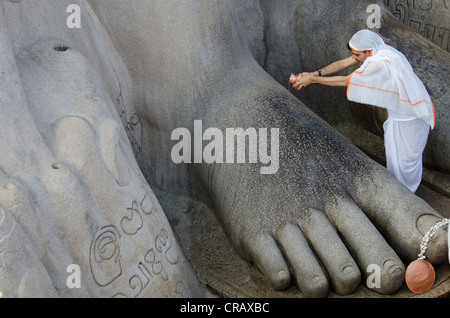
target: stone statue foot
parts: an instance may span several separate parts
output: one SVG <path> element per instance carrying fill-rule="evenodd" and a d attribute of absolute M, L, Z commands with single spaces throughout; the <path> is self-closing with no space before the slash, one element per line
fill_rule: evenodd
<path fill-rule="evenodd" d="M 416 258 L 423 235 L 441 216 L 400 184 L 383 168 L 368 158 L 261 70 L 248 49 L 233 1 L 142 1 L 96 0 L 78 2 L 84 27 L 78 30 L 69 29 L 60 13 L 67 13 L 67 3 L 60 1 L 25 2 L 9 1 L 1 5 L 0 52 L 0 104 L 5 105 L 0 113 L 0 148 L 5 155 L 0 157 L 1 178 L 12 184 L 0 192 L 0 237 L 8 251 L 18 247 L 17 240 L 35 252 L 26 260 L 36 271 L 17 267 L 17 272 L 4 272 L 12 295 L 25 295 L 22 290 L 38 286 L 55 288 L 42 295 L 109 297 L 167 297 L 199 295 L 198 281 L 183 254 L 164 214 L 143 175 L 151 185 L 200 197 L 210 203 L 233 244 L 243 257 L 257 266 L 275 289 L 285 289 L 294 283 L 306 297 L 325 297 L 331 289 L 342 295 L 350 294 L 361 284 L 366 284 L 371 271 L 379 269 L 379 285 L 367 286 L 382 294 L 395 293 L 402 284 L 405 270 L 404 262 Z M 219 131 L 225 133 L 228 128 L 255 128 L 259 162 L 177 164 L 171 160 L 171 133 L 179 127 L 192 128 L 195 120 L 201 120 L 211 137 Z M 134 144 L 140 151 L 139 168 L 112 100 L 117 100 L 122 111 L 128 115 L 136 113 L 141 121 L 141 138 Z M 434 238 L 427 251 L 427 258 L 436 264 L 447 260 L 446 233 L 442 229 Z M 66 267 L 80 265 L 81 288 L 68 288 Z M 58 34 L 64 40 L 39 39 L 39 34 Z M 219 146 L 210 151 L 208 159 L 218 158 Z M 17 232 L 8 232 L 15 220 L 20 226 Z"/>
<path fill-rule="evenodd" d="M 216 127 L 225 132 L 228 127 L 257 128 L 279 128 L 279 170 L 273 174 L 261 174 L 262 163 L 225 164 L 203 165 L 198 168 L 202 183 L 206 185 L 211 204 L 217 213 L 218 218 L 235 246 L 243 257 L 257 266 L 275 289 L 282 290 L 294 283 L 306 297 L 325 297 L 331 289 L 339 295 L 351 294 L 361 284 L 366 285 L 366 281 L 375 269 L 379 272 L 380 284 L 367 287 L 381 294 L 394 294 L 404 282 L 405 263 L 418 257 L 422 236 L 442 217 L 421 199 L 416 196 L 391 176 L 384 168 L 367 157 L 347 140 L 312 113 L 285 90 L 257 70 L 251 70 L 251 81 L 235 75 L 231 81 L 220 84 L 231 89 L 225 93 L 228 98 L 222 103 L 214 101 L 215 114 L 203 121 L 203 126 Z M 437 264 L 447 260 L 446 231 L 441 230 L 430 245 L 427 254 L 428 259 Z M 272 143 L 272 151 L 278 150 Z M 267 144 L 271 144 L 269 135 Z"/>
<path fill-rule="evenodd" d="M 136 88 L 133 92 L 139 114 L 143 120 L 145 160 L 140 164 L 151 185 L 172 192 L 174 187 L 209 202 L 229 238 L 242 257 L 256 265 L 275 289 L 285 289 L 294 283 L 306 297 L 325 297 L 331 288 L 340 295 L 350 294 L 369 277 L 368 269 L 379 267 L 381 285 L 368 287 L 382 294 L 394 294 L 403 283 L 405 269 L 403 261 L 417 257 L 421 237 L 441 216 L 402 186 L 382 167 L 371 160 L 261 70 L 248 49 L 237 17 L 234 1 L 187 1 L 182 3 L 156 0 L 149 3 L 133 2 L 140 9 L 131 11 L 127 3 L 117 0 L 89 2 L 108 32 L 131 74 Z M 253 129 L 253 150 L 244 152 L 246 160 L 239 164 L 236 153 L 229 153 L 225 135 L 228 129 Z M 434 241 L 428 257 L 438 263 L 446 258 L 439 253 L 446 242 L 441 234 Z M 192 138 L 183 152 L 176 150 L 179 155 L 174 161 L 171 151 L 180 132 Z M 122 28 L 131 22 L 132 38 Z M 200 133 L 196 132 L 196 123 L 202 125 Z M 250 163 L 250 154 L 256 159 L 256 163 Z M 272 158 L 271 166 L 267 166 L 267 157 Z M 155 146 L 162 151 L 155 153 Z M 261 140 L 269 141 L 262 146 Z"/>

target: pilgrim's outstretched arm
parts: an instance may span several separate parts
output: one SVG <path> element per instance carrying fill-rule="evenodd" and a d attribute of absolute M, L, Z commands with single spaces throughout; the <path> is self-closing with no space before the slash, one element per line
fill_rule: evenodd
<path fill-rule="evenodd" d="M 345 87 L 348 85 L 349 77 L 351 76 L 334 76 L 328 77 L 318 76 L 314 76 L 309 73 L 302 73 L 300 77 L 299 75 L 294 81 L 293 87 L 298 90 L 310 85 L 311 84 L 319 84 L 329 86 Z"/>
<path fill-rule="evenodd" d="M 326 76 L 334 74 L 348 68 L 349 67 L 358 64 L 358 62 L 351 56 L 348 57 L 334 62 L 319 70 L 322 76 Z"/>

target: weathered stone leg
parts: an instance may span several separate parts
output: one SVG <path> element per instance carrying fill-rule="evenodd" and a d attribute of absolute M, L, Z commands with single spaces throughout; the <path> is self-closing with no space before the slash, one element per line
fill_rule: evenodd
<path fill-rule="evenodd" d="M 41 38 L 22 46 L 14 57 L 11 42 L 3 15 L 0 10 L 2 29 L 0 35 L 1 95 L 0 93 L 1 113 L 2 154 L 0 161 L 2 188 L 0 192 L 1 217 L 2 259 L 6 261 L 2 275 L 2 290 L 6 296 L 89 297 L 188 297 L 201 295 L 200 287 L 196 276 L 183 254 L 165 215 L 155 196 L 140 172 L 130 145 L 115 108 L 104 89 L 94 66 L 78 51 L 61 39 Z M 70 265 L 78 265 L 78 287 L 72 288 L 68 283 Z M 30 7 L 23 11 L 40 15 Z M 12 10 L 22 3 L 13 3 Z"/>
<path fill-rule="evenodd" d="M 29 101 L 30 108 L 36 115 L 39 129 L 60 162 L 42 168 L 39 178 L 43 183 L 58 214 L 62 232 L 71 255 L 86 275 L 85 282 L 87 290 L 93 295 L 120 297 L 153 296 L 177 296 L 178 290 L 185 290 L 183 296 L 192 296 L 199 292 L 195 277 L 186 261 L 167 220 L 154 194 L 143 178 L 133 156 L 133 152 L 113 106 L 94 95 L 102 90 L 101 82 L 81 53 L 68 47 L 63 50 L 55 50 L 60 42 L 52 38 L 39 40 L 25 49 L 26 53 L 16 60 Z M 60 63 L 65 65 L 64 72 L 60 72 Z M 153 285 L 159 285 L 158 290 L 148 287 Z"/>

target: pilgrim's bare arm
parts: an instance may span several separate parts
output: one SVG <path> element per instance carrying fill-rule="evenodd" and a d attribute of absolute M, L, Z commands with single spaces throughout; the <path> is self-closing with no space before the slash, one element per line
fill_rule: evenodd
<path fill-rule="evenodd" d="M 321 75 L 324 76 L 334 74 L 347 68 L 354 65 L 358 64 L 358 62 L 350 56 L 350 57 L 340 60 L 336 61 L 321 69 Z M 314 72 L 315 75 L 318 75 L 318 72 Z"/>
<path fill-rule="evenodd" d="M 351 76 L 338 76 L 324 77 L 314 76 L 309 73 L 304 73 L 296 79 L 293 86 L 295 89 L 299 90 L 311 84 L 319 84 L 328 86 L 332 86 L 345 87 L 348 85 L 349 77 Z"/>
<path fill-rule="evenodd" d="M 328 75 L 334 74 L 358 63 L 351 55 L 350 57 L 336 61 L 321 69 L 321 75 L 320 77 L 318 71 L 314 72 L 305 72 L 300 75 L 293 84 L 293 87 L 298 90 L 299 90 L 309 85 L 314 83 L 319 84 L 330 86 L 339 86 L 346 87 L 348 84 L 349 76 L 335 76 L 325 77 Z"/>
<path fill-rule="evenodd" d="M 312 83 L 317 84 L 318 84 L 329 86 L 333 86 L 344 87 L 348 86 L 349 76 L 332 76 L 330 77 L 313 77 Z"/>

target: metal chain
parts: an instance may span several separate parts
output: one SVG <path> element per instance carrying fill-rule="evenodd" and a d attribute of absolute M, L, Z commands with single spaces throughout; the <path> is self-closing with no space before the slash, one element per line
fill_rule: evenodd
<path fill-rule="evenodd" d="M 418 259 L 425 259 L 425 253 L 429 242 L 436 232 L 443 226 L 450 223 L 450 219 L 443 219 L 443 220 L 435 224 L 424 236 L 420 245 L 420 249 L 421 253 L 418 255 Z"/>

